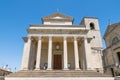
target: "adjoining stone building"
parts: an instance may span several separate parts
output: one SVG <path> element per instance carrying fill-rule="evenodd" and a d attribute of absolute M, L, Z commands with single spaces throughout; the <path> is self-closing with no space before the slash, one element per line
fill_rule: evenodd
<path fill-rule="evenodd" d="M 116 24 L 112 24 L 108 25 L 108 27 L 104 35 L 104 39 L 106 43 L 106 49 L 103 50 L 104 58 L 104 67 L 106 70 L 106 72 L 112 71 L 112 72 L 114 76 L 117 70 L 118 73 L 118 70 L 120 74 L 120 23 L 114 23 Z"/>
<path fill-rule="evenodd" d="M 4 80 L 4 77 L 12 73 L 13 72 L 9 70 L 4 68 L 0 68 L 0 80 Z"/>
<path fill-rule="evenodd" d="M 98 21 L 98 19 L 93 17 L 84 17 L 79 25 L 74 25 L 73 23 L 74 19 L 72 17 L 62 14 L 59 12 L 50 15 L 42 18 L 42 25 L 34 24 L 30 25 L 30 28 L 27 29 L 28 35 L 28 36 L 23 38 L 24 40 L 24 48 L 22 62 L 21 66 L 21 70 L 15 74 L 10 75 L 5 79 L 8 80 L 16 80 L 20 79 L 25 80 L 46 80 L 44 79 L 50 80 L 54 80 L 60 78 L 58 79 L 69 80 L 73 79 L 80 80 L 85 80 L 89 77 L 93 78 L 92 79 L 92 80 L 96 80 L 96 77 L 99 77 L 100 80 L 104 80 L 105 79 L 103 77 L 106 76 L 109 78 L 106 78 L 105 80 L 113 80 L 113 78 L 110 78 L 106 75 L 103 72 L 103 68 L 101 56 L 102 52 L 102 43 L 101 39 L 99 26 Z M 26 77 L 28 78 L 23 78 Z M 80 78 L 83 77 L 85 78 Z"/>
<path fill-rule="evenodd" d="M 7 69 L 0 68 L 0 76 L 5 76 L 11 73 L 13 72 Z"/>

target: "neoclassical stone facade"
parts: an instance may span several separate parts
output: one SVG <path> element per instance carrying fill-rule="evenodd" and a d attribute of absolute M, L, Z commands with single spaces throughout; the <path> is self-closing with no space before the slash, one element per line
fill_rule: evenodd
<path fill-rule="evenodd" d="M 105 33 L 104 38 L 104 39 L 106 43 L 106 49 L 103 50 L 104 56 L 104 66 L 107 71 L 112 71 L 113 75 L 115 75 L 115 72 L 119 70 L 120 73 L 119 67 L 120 69 L 120 23 L 114 23 L 116 24 L 112 24 L 108 25 L 108 27 Z"/>
<path fill-rule="evenodd" d="M 101 39 L 99 26 L 98 21 L 98 19 L 93 17 L 84 17 L 79 25 L 74 25 L 73 22 L 74 21 L 73 18 L 62 14 L 58 12 L 53 14 L 42 18 L 42 23 L 41 25 L 35 24 L 29 25 L 31 26 L 27 29 L 28 35 L 28 36 L 23 38 L 24 40 L 24 48 L 22 61 L 21 70 L 92 70 L 96 71 L 97 70 L 102 71 L 103 69 L 101 56 L 102 52 L 102 43 Z"/>

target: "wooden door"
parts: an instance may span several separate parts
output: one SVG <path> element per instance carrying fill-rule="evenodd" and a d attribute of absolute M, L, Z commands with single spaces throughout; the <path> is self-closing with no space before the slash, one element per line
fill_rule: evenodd
<path fill-rule="evenodd" d="M 61 55 L 54 55 L 54 66 L 53 64 L 54 67 L 53 68 L 57 70 L 62 69 L 62 59 Z"/>

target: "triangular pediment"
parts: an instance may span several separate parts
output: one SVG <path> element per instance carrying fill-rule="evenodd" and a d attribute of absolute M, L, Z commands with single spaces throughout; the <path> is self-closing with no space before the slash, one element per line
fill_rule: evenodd
<path fill-rule="evenodd" d="M 51 18 L 53 19 L 65 19 L 63 17 L 57 16 L 55 17 Z"/>
<path fill-rule="evenodd" d="M 42 18 L 44 20 L 48 20 L 52 19 L 50 20 L 57 19 L 59 20 L 60 19 L 70 20 L 73 20 L 73 18 L 69 16 L 63 14 L 59 12 L 56 12 L 56 13 L 46 16 Z"/>
<path fill-rule="evenodd" d="M 42 18 L 42 23 L 45 25 L 72 25 L 73 23 L 73 18 L 64 14 L 60 13 L 61 12 L 56 12 L 56 13 L 43 17 Z"/>

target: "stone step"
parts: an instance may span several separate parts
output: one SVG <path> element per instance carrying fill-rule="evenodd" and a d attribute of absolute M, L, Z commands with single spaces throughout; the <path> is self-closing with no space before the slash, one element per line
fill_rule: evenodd
<path fill-rule="evenodd" d="M 64 71 L 66 70 L 49 70 L 51 71 L 45 70 L 41 70 L 37 71 L 33 70 L 34 71 L 21 71 L 14 73 L 11 74 L 6 77 L 112 77 L 112 75 L 106 74 L 101 73 L 92 71 L 82 71 L 78 70 L 78 71 L 73 70 L 69 71 L 71 70 Z"/>

